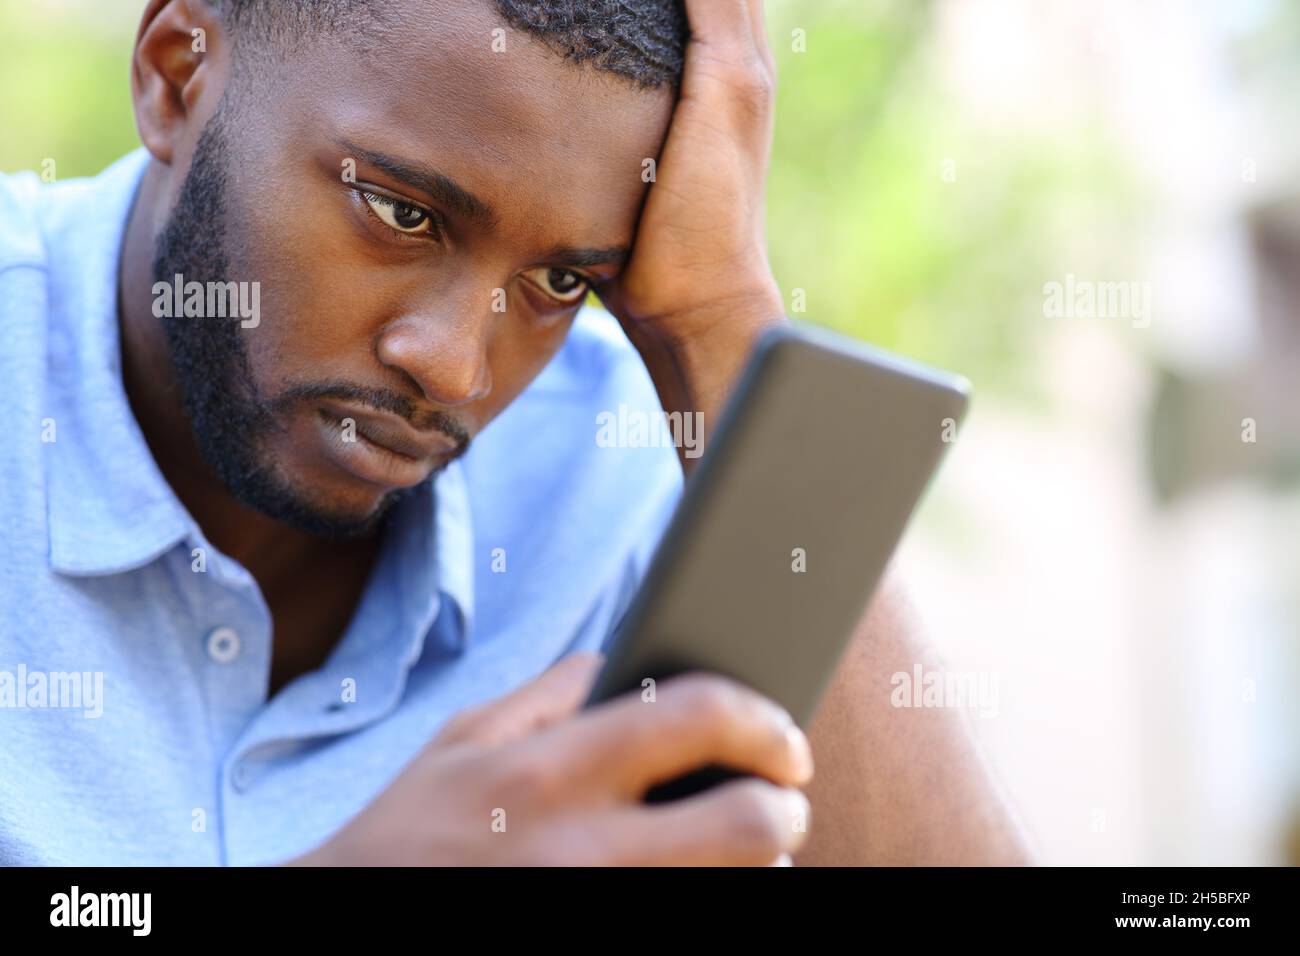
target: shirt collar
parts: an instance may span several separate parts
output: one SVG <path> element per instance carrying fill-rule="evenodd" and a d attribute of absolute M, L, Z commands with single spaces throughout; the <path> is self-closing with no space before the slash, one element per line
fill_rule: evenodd
<path fill-rule="evenodd" d="M 460 461 L 452 461 L 431 484 L 424 484 L 395 511 L 378 572 L 389 576 L 394 585 L 392 598 L 402 606 L 405 615 L 404 630 L 423 635 L 427 633 L 441 610 L 439 596 L 452 600 L 457 620 L 445 622 L 449 629 L 440 635 L 459 651 L 471 637 L 474 615 L 473 530 L 467 482 Z"/>
<path fill-rule="evenodd" d="M 193 522 L 160 472 L 132 412 L 123 386 L 117 310 L 119 267 L 124 231 L 135 193 L 150 158 L 142 148 L 124 157 L 92 180 L 66 184 L 49 199 L 56 206 L 48 238 L 51 300 L 48 401 L 52 412 L 53 440 L 47 447 L 47 489 L 50 562 L 55 571 L 73 575 L 103 575 L 138 568 L 170 549 L 193 528 Z"/>
<path fill-rule="evenodd" d="M 51 323 L 49 403 L 55 438 L 48 446 L 47 497 L 51 568 L 66 575 L 107 575 L 141 568 L 185 540 L 207 546 L 202 532 L 163 476 L 136 421 L 123 385 L 117 302 L 120 257 L 125 227 L 138 186 L 149 161 L 149 153 L 138 148 L 91 180 L 65 184 L 57 202 L 67 202 L 69 215 L 55 215 L 50 244 Z M 467 482 L 457 460 L 395 510 L 384 551 L 397 558 L 396 567 L 381 556 L 382 567 L 400 575 L 398 595 L 409 623 L 422 634 L 439 608 L 438 591 L 453 601 L 459 618 L 458 641 L 468 640 L 474 615 L 473 532 Z"/>

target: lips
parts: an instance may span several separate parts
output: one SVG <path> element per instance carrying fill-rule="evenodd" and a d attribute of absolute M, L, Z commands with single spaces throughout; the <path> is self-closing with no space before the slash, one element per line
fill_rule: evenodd
<path fill-rule="evenodd" d="M 420 430 L 398 416 L 366 409 L 362 410 L 343 403 L 328 402 L 320 406 L 320 417 L 326 431 L 327 451 L 336 463 L 355 476 L 373 484 L 390 487 L 401 487 L 417 484 L 430 474 L 438 458 L 453 455 L 459 447 L 456 440 L 436 429 Z M 354 424 L 355 436 L 350 436 L 346 428 L 349 418 Z"/>

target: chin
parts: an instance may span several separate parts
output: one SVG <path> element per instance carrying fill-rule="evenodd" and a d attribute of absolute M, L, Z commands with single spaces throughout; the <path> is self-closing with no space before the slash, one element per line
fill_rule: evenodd
<path fill-rule="evenodd" d="M 334 501 L 324 505 L 316 501 L 306 502 L 300 501 L 290 507 L 282 507 L 273 512 L 266 512 L 269 516 L 301 531 L 334 540 L 349 540 L 369 537 L 378 531 L 396 502 L 394 495 L 385 495 L 363 507 L 343 506 Z"/>
<path fill-rule="evenodd" d="M 295 529 L 329 539 L 344 540 L 366 537 L 376 532 L 389 512 L 408 492 L 404 489 L 390 490 L 359 480 L 335 469 L 316 467 L 295 468 L 290 457 L 286 454 L 278 457 L 273 468 L 262 468 L 242 473 L 227 482 L 229 490 L 241 504 Z"/>
<path fill-rule="evenodd" d="M 299 527 L 327 537 L 342 539 L 365 537 L 377 530 L 384 519 L 396 504 L 410 492 L 406 489 L 388 490 L 347 478 L 333 481 L 327 486 L 317 483 L 308 486 L 300 485 L 293 489 L 292 497 L 297 500 L 298 506 L 282 519 Z"/>

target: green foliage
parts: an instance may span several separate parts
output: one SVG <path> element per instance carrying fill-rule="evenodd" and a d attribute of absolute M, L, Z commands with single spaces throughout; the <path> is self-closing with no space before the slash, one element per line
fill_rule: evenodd
<path fill-rule="evenodd" d="M 95 3 L 0 3 L 0 129 L 0 171 L 11 172 L 23 169 L 40 170 L 43 159 L 54 158 L 59 179 L 93 174 L 138 144 L 130 97 L 129 72 L 132 39 L 142 5 L 116 0 Z"/>
<path fill-rule="evenodd" d="M 1035 386 L 1029 360 L 1046 329 L 1042 315 L 1042 285 L 1066 272 L 1064 249 L 1078 252 L 1069 221 L 1081 205 L 1093 215 L 1121 214 L 1128 187 L 1102 136 L 1082 123 L 1050 138 L 1002 132 L 991 117 L 972 116 L 967 105 L 952 101 L 938 82 L 929 3 L 826 3 L 777 6 L 771 32 L 780 71 L 778 123 L 769 193 L 768 223 L 775 269 L 789 300 L 793 288 L 806 290 L 807 319 L 965 373 L 1007 391 L 1019 392 Z M 807 52 L 793 52 L 791 30 L 805 30 Z"/>

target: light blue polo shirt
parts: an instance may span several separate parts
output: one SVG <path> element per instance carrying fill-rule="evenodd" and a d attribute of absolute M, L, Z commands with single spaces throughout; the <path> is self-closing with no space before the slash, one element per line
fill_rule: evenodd
<path fill-rule="evenodd" d="M 0 381 L 4 397 L 0 489 L 0 864 L 133 865 L 248 865 L 280 862 L 316 846 L 370 802 L 454 713 L 527 682 L 569 651 L 601 647 L 625 610 L 681 490 L 680 468 L 671 447 L 608 447 L 596 437 L 601 413 L 660 408 L 645 368 L 611 316 L 584 308 L 560 352 L 533 384 L 478 437 L 468 453 L 396 512 L 374 573 L 349 628 L 324 665 L 267 698 L 273 632 L 267 606 L 248 571 L 212 546 L 163 478 L 132 414 L 122 385 L 116 301 L 121 234 L 148 155 L 139 149 L 94 178 L 44 186 L 32 172 L 0 178 Z"/>

